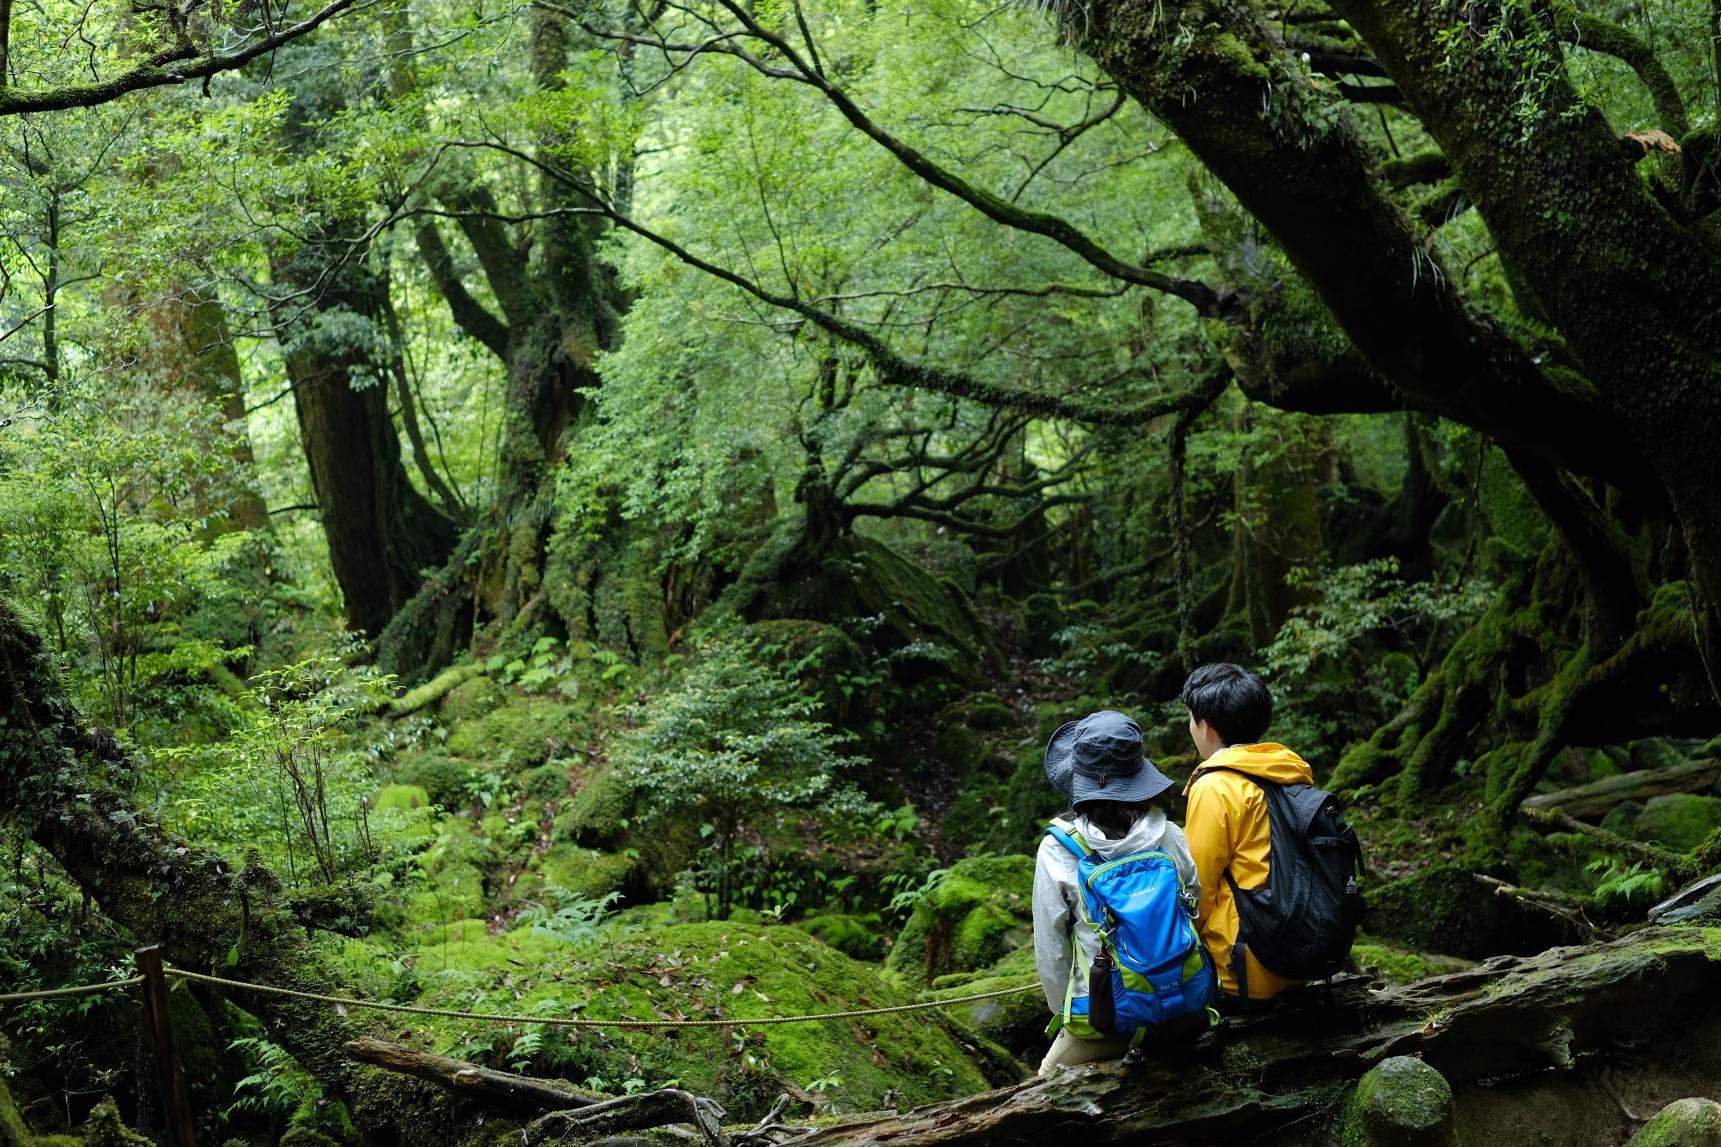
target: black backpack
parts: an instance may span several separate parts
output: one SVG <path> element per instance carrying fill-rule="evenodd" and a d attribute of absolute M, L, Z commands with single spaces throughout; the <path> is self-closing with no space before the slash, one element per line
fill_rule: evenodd
<path fill-rule="evenodd" d="M 1341 970 L 1351 950 L 1364 907 L 1360 884 L 1363 853 L 1334 796 L 1307 783 L 1280 784 L 1233 769 L 1246 777 L 1261 788 L 1266 798 L 1270 832 L 1268 882 L 1258 889 L 1239 889 L 1228 867 L 1225 873 L 1239 913 L 1239 930 L 1232 957 L 1242 1000 L 1247 1000 L 1245 947 L 1268 970 L 1288 979 L 1315 980 L 1328 978 Z"/>

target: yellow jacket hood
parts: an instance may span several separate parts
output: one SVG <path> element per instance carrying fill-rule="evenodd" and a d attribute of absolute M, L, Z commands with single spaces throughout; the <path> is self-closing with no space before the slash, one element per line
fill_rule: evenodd
<path fill-rule="evenodd" d="M 1199 765 L 1192 774 L 1184 790 L 1187 795 L 1190 786 L 1207 771 L 1218 768 L 1232 770 L 1277 783 L 1314 783 L 1312 769 L 1301 757 L 1281 744 L 1272 743 L 1234 745 L 1221 750 Z"/>

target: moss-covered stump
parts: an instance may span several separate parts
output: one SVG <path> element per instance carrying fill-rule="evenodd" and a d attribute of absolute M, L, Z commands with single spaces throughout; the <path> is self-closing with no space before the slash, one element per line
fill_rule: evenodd
<path fill-rule="evenodd" d="M 531 1074 L 564 1078 L 611 1091 L 668 1083 L 717 1100 L 736 1121 L 760 1116 L 781 1092 L 819 1091 L 841 1111 L 879 1108 L 892 1101 L 908 1106 L 975 1093 L 987 1086 L 973 1054 L 931 1013 L 904 1013 L 848 1020 L 749 1027 L 748 1020 L 893 1005 L 910 1001 L 866 966 L 792 928 L 713 922 L 630 931 L 613 930 L 579 947 L 527 928 L 419 950 L 414 961 L 426 990 L 416 1004 L 539 1015 L 645 1020 L 731 1019 L 734 1026 L 651 1030 L 547 1028 L 537 1032 L 444 1019 L 431 1022 L 428 1049 L 500 1066 L 518 1061 L 521 1037 L 534 1036 L 527 1047 Z"/>
<path fill-rule="evenodd" d="M 1363 1075 L 1344 1115 L 1341 1141 L 1344 1147 L 1459 1147 L 1454 1124 L 1454 1102 L 1452 1089 L 1440 1072 L 1413 1056 L 1395 1056 L 1384 1060 Z"/>
<path fill-rule="evenodd" d="M 751 597 L 741 611 L 752 620 L 808 619 L 845 626 L 862 617 L 879 619 L 869 641 L 878 650 L 891 652 L 893 674 L 907 684 L 935 675 L 979 684 L 982 665 L 1002 663 L 994 636 L 958 584 L 934 574 L 879 539 L 843 535 L 831 540 L 827 549 L 815 554 L 798 545 L 763 547 L 741 582 Z"/>
<path fill-rule="evenodd" d="M 953 1007 L 950 1014 L 980 1035 L 1019 1057 L 1032 1058 L 1042 1054 L 1047 1041 L 1044 1032 L 1050 1018 L 1043 995 L 1037 989 Z M 939 977 L 921 997 L 927 999 L 952 999 L 1012 988 L 1038 985 L 1033 948 L 1029 945 L 1015 950 L 993 966 L 978 973 L 960 973 Z"/>
<path fill-rule="evenodd" d="M 1013 950 L 1031 944 L 1031 896 L 1035 862 L 1031 856 L 972 857 L 958 862 L 923 898 L 898 937 L 887 960 L 887 971 L 901 983 L 915 987 L 929 986 L 937 977 L 953 973 L 972 972 L 991 966 Z"/>
<path fill-rule="evenodd" d="M 1676 793 L 1651 797 L 1631 826 L 1630 832 L 1636 839 L 1658 843 L 1674 851 L 1685 852 L 1701 844 L 1714 829 L 1721 828 L 1721 798 L 1689 793 Z"/>
<path fill-rule="evenodd" d="M 1696 1097 L 1678 1100 L 1665 1106 L 1629 1140 L 1627 1147 L 1721 1147 L 1721 1105 L 1710 1099 Z"/>
<path fill-rule="evenodd" d="M 566 845 L 556 845 L 543 855 L 538 864 L 538 872 L 546 886 L 557 887 L 589 899 L 597 899 L 624 888 L 635 862 L 625 855 Z"/>
<path fill-rule="evenodd" d="M 1563 919 L 1529 911 L 1511 897 L 1488 895 L 1469 869 L 1439 865 L 1368 890 L 1365 921 L 1371 933 L 1399 941 L 1417 950 L 1477 960 L 1501 953 L 1525 955 L 1580 940 L 1575 927 Z"/>

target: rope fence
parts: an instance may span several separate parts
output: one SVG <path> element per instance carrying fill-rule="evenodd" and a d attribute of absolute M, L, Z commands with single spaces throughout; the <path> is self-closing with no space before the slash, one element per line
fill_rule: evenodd
<path fill-rule="evenodd" d="M 0 1005 L 41 1000 L 84 996 L 141 985 L 146 1027 L 155 1050 L 156 1069 L 170 1143 L 175 1147 L 197 1147 L 186 1081 L 175 1049 L 167 980 L 168 976 L 227 989 L 298 999 L 337 1007 L 505 1024 L 529 1024 L 569 1028 L 656 1029 L 735 1027 L 844 1020 L 957 1006 L 1039 990 L 1038 982 L 945 999 L 917 1001 L 905 1004 L 786 1016 L 637 1020 L 492 1013 L 415 1006 L 304 991 L 268 984 L 240 981 L 165 965 L 158 945 L 149 945 L 136 951 L 137 976 L 105 982 L 0 994 Z"/>
<path fill-rule="evenodd" d="M 129 978 L 101 983 L 12 993 L 0 994 L 0 1004 L 92 994 L 115 989 L 130 987 L 142 983 L 144 978 L 141 974 Z"/>
<path fill-rule="evenodd" d="M 693 1027 L 743 1026 L 838 1020 L 949 1007 L 1038 990 L 1038 982 L 950 999 L 923 1001 L 899 1005 L 801 1015 L 756 1018 L 617 1020 L 477 1012 L 455 1009 L 437 1009 L 336 996 L 239 981 L 172 967 L 162 969 L 166 975 L 226 988 L 284 996 L 335 1005 L 407 1014 L 514 1024 L 518 1023 L 581 1028 L 654 1029 Z"/>

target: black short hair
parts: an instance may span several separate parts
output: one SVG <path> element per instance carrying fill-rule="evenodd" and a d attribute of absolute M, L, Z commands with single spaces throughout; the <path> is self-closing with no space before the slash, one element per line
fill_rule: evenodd
<path fill-rule="evenodd" d="M 1138 821 L 1147 815 L 1153 808 L 1152 801 L 1122 802 L 1101 799 L 1079 802 L 1074 807 L 1073 812 L 1084 817 L 1094 826 L 1100 829 L 1108 840 L 1119 840 L 1128 835 Z"/>
<path fill-rule="evenodd" d="M 1210 723 L 1227 745 L 1258 743 L 1268 728 L 1272 712 L 1272 699 L 1269 690 L 1257 675 L 1237 665 L 1228 663 L 1211 663 L 1197 667 L 1188 677 L 1182 691 L 1182 700 L 1196 719 Z"/>

